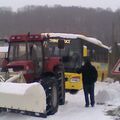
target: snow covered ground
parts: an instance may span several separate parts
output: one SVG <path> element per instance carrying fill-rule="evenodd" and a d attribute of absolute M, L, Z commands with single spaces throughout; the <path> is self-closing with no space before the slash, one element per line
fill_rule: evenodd
<path fill-rule="evenodd" d="M 116 107 L 120 106 L 120 86 L 119 82 L 112 83 L 106 82 L 97 82 L 95 88 L 95 90 L 96 102 L 100 104 L 99 105 L 97 104 L 93 107 L 85 108 L 84 105 L 84 97 L 83 92 L 82 90 L 77 93 L 76 95 L 72 95 L 68 93 L 66 93 L 66 101 L 65 105 L 59 107 L 58 112 L 54 115 L 49 116 L 46 118 L 33 117 L 25 115 L 13 113 L 0 113 L 0 120 L 46 120 L 81 120 L 112 120 L 116 119 L 112 116 L 108 116 L 106 112 L 107 110 L 111 110 L 114 108 L 118 108 Z"/>

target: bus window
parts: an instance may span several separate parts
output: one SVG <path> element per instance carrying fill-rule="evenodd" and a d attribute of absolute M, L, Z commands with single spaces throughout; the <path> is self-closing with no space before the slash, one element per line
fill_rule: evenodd
<path fill-rule="evenodd" d="M 83 57 L 87 57 L 88 55 L 88 51 L 87 46 L 84 45 L 83 48 Z"/>

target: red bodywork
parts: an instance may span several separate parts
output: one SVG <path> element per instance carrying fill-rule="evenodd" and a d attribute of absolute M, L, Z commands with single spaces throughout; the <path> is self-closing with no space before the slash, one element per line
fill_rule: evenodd
<path fill-rule="evenodd" d="M 34 66 L 32 62 L 33 61 L 28 60 L 30 61 L 16 61 L 10 62 L 7 66 L 8 68 L 12 68 L 15 69 L 14 72 L 21 71 L 23 72 L 25 78 L 27 83 L 33 82 L 35 78 L 34 73 L 35 71 Z M 21 67 L 20 69 L 16 69 L 14 68 L 18 68 Z"/>
<path fill-rule="evenodd" d="M 58 57 L 50 57 L 46 59 L 45 62 L 44 67 L 46 72 L 49 72 L 54 70 L 54 67 L 58 65 L 59 63 L 60 65 L 60 58 Z"/>
<path fill-rule="evenodd" d="M 40 41 L 41 42 L 45 40 L 44 38 L 46 37 L 39 35 L 41 34 L 34 34 L 30 35 L 24 34 L 22 35 L 12 35 L 10 38 L 10 42 L 27 42 L 25 41 L 30 42 L 30 41 L 34 42 L 32 41 L 36 42 Z"/>
<path fill-rule="evenodd" d="M 16 72 L 19 71 L 23 71 L 24 75 L 25 78 L 27 83 L 30 83 L 36 81 L 35 67 L 32 60 L 19 60 L 10 62 L 9 63 L 7 66 L 9 68 L 13 68 L 14 71 L 14 68 Z M 46 39 L 45 38 L 45 37 L 38 34 L 33 34 L 35 35 L 12 35 L 10 38 L 10 43 L 15 42 L 13 43 L 18 42 L 40 42 L 44 43 L 43 42 L 48 40 Z M 43 52 L 43 72 L 41 73 L 46 72 L 54 72 L 54 68 L 59 64 L 60 64 L 60 58 L 58 57 L 46 57 Z M 39 76 L 41 74 L 40 72 Z M 43 48 L 44 50 L 44 45 Z"/>

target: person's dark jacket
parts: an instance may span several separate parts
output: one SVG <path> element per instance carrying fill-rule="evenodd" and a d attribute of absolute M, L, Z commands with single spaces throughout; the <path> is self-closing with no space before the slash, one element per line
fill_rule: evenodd
<path fill-rule="evenodd" d="M 77 69 L 77 73 L 82 73 L 83 81 L 83 86 L 91 85 L 95 83 L 97 80 L 98 74 L 96 68 L 89 62 L 87 63 L 85 63 L 82 67 Z"/>

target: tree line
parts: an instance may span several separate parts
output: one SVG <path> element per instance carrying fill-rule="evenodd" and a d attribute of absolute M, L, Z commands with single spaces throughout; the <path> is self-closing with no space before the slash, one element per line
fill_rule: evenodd
<path fill-rule="evenodd" d="M 105 44 L 107 45 L 111 45 L 113 40 L 120 42 L 120 12 L 119 8 L 118 10 L 114 12 L 110 9 L 103 9 L 99 8 L 95 9 L 91 8 L 75 7 L 73 6 L 69 7 L 65 7 L 58 5 L 53 6 L 55 7 L 41 6 L 26 6 L 22 8 L 18 9 L 17 13 L 11 10 L 13 9 L 9 8 L 0 8 L 0 37 L 6 37 L 12 34 L 19 34 L 31 32 L 32 33 L 51 32 L 52 32 L 73 33 L 86 35 L 87 36 L 94 37 L 100 40 Z"/>

